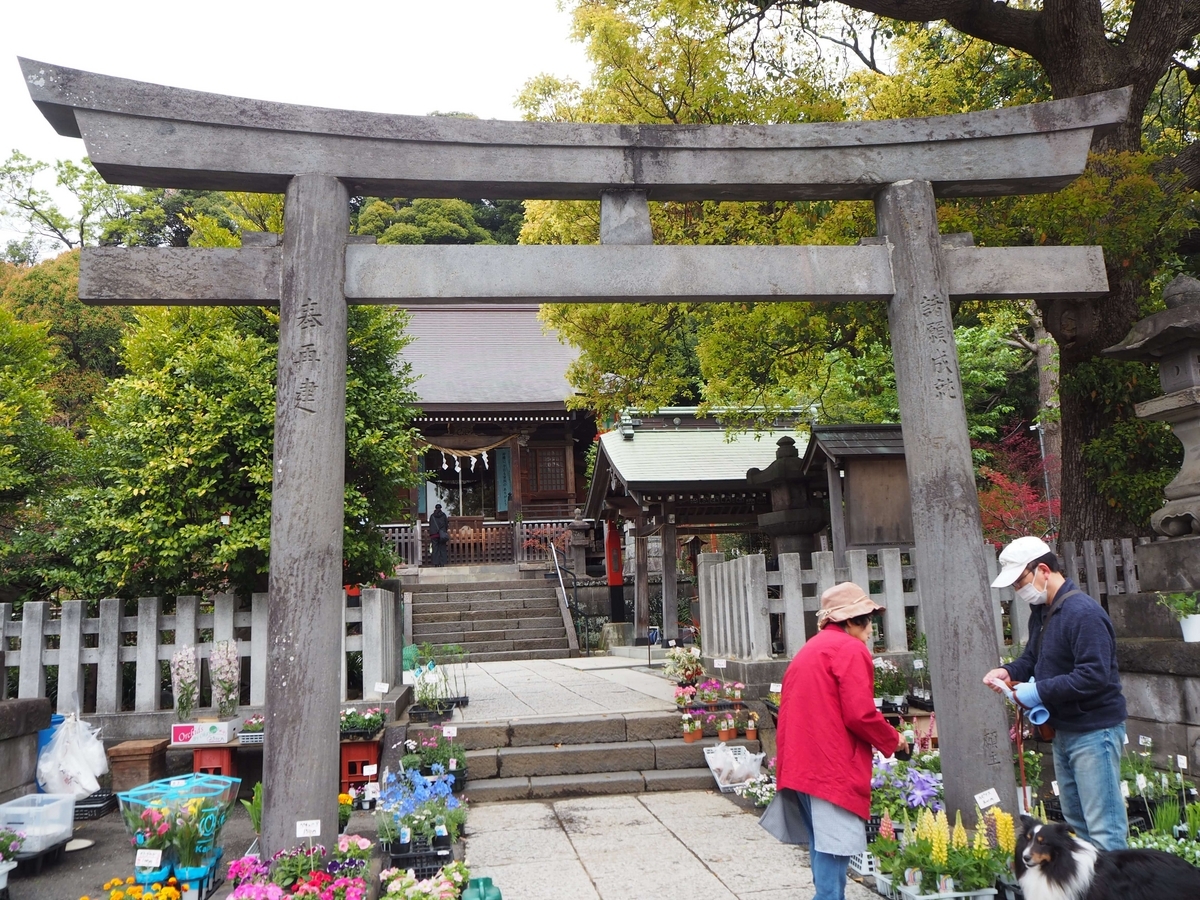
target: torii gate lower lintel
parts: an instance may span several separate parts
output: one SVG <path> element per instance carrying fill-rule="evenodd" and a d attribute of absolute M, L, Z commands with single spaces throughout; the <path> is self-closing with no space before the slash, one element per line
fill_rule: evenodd
<path fill-rule="evenodd" d="M 93 303 L 281 305 L 270 569 L 270 628 L 263 843 L 268 853 L 295 844 L 294 821 L 320 818 L 323 834 L 335 834 L 336 810 L 338 637 L 341 583 L 346 303 L 566 301 L 875 300 L 888 302 L 912 502 L 949 807 L 971 809 L 974 793 L 995 786 L 1007 807 L 1016 794 L 1002 700 L 972 683 L 995 655 L 996 641 L 949 301 L 951 297 L 1081 297 L 1107 292 L 1100 248 L 976 248 L 938 236 L 935 196 L 1001 195 L 1059 189 L 1081 173 L 1094 134 L 1125 119 L 1129 89 L 1030 106 L 926 119 L 791 126 L 625 126 L 495 122 L 370 114 L 251 101 L 136 82 L 21 60 L 31 96 L 60 133 L 83 137 L 92 162 L 107 180 L 138 185 L 286 192 L 284 235 L 250 238 L 240 250 L 87 249 L 81 259 L 80 298 Z M 602 199 L 600 247 L 375 247 L 347 235 L 350 192 L 389 196 Z M 880 236 L 855 247 L 672 247 L 651 245 L 647 199 L 874 199 Z"/>

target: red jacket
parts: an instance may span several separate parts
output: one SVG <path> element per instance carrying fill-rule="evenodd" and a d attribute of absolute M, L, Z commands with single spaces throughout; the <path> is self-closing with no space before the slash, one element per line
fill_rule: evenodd
<path fill-rule="evenodd" d="M 872 746 L 889 755 L 899 746 L 900 736 L 874 705 L 874 666 L 867 646 L 834 623 L 823 628 L 794 658 L 785 673 L 777 731 L 777 785 L 824 799 L 863 818 L 869 818 L 872 768 Z"/>

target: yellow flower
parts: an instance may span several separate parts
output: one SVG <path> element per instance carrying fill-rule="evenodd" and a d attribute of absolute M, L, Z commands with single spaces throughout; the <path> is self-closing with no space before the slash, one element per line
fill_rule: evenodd
<path fill-rule="evenodd" d="M 353 803 L 353 799 L 351 795 L 347 793 L 339 793 L 338 797 L 338 801 L 339 805 L 350 805 Z"/>
<path fill-rule="evenodd" d="M 109 900 L 125 900 L 126 895 L 124 891 L 116 890 L 110 893 Z"/>
<path fill-rule="evenodd" d="M 933 830 L 931 844 L 930 858 L 935 867 L 939 869 L 947 864 L 948 858 L 949 829 L 948 821 L 943 814 L 938 814 L 938 821 Z"/>
<path fill-rule="evenodd" d="M 130 876 L 126 878 L 125 883 L 130 885 L 134 884 L 135 880 L 133 876 Z"/>
<path fill-rule="evenodd" d="M 999 848 L 1006 854 L 1013 854 L 1015 850 L 1015 829 L 1013 816 L 998 809 L 992 811 L 996 823 L 997 841 Z"/>
<path fill-rule="evenodd" d="M 961 811 L 956 811 L 956 819 L 953 831 L 951 843 L 953 847 L 960 849 L 964 849 L 968 847 L 968 837 L 964 826 L 962 822 Z"/>

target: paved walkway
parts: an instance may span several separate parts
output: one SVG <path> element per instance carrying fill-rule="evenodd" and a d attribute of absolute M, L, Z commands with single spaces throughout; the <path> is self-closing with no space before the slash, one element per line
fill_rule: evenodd
<path fill-rule="evenodd" d="M 448 667 L 452 683 L 456 675 L 465 686 L 470 701 L 468 706 L 455 711 L 454 721 L 472 722 L 529 716 L 591 715 L 609 713 L 674 710 L 674 686 L 659 674 L 646 667 L 645 661 L 611 657 L 583 657 L 572 659 L 487 662 Z"/>
<path fill-rule="evenodd" d="M 804 900 L 814 895 L 806 851 L 780 843 L 757 825 L 758 811 L 740 807 L 737 801 L 715 792 L 680 792 L 583 798 L 550 802 L 514 802 L 477 805 L 470 814 L 465 854 L 473 876 L 491 876 L 506 900 L 658 900 L 667 895 L 697 900 Z M 878 894 L 850 881 L 846 891 L 847 900 L 878 900 Z"/>

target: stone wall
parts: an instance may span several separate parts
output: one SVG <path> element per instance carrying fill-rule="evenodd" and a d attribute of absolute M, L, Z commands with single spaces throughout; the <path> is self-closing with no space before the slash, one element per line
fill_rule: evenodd
<path fill-rule="evenodd" d="M 1152 738 L 1154 758 L 1157 765 L 1174 770 L 1176 755 L 1187 755 L 1191 774 L 1200 770 L 1200 643 L 1183 643 L 1178 623 L 1168 611 L 1157 605 L 1155 593 L 1114 596 L 1109 598 L 1109 610 L 1117 636 L 1119 669 L 1128 707 L 1127 733 L 1130 747 L 1137 747 L 1139 736 Z"/>
<path fill-rule="evenodd" d="M 36 791 L 35 777 L 36 773 L 38 730 L 50 727 L 51 715 L 50 701 L 46 699 L 0 700 L 0 760 L 4 761 L 0 768 L 0 804 Z"/>

